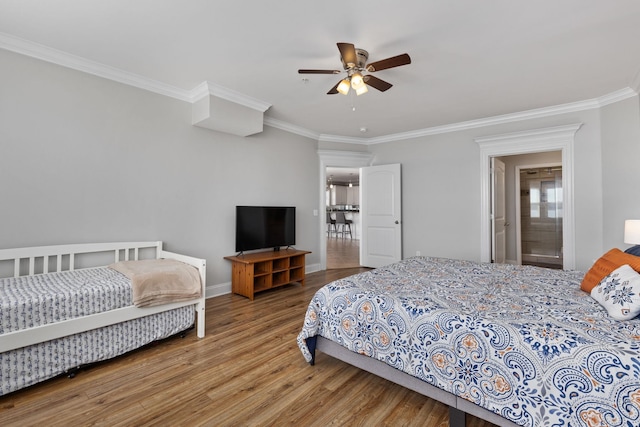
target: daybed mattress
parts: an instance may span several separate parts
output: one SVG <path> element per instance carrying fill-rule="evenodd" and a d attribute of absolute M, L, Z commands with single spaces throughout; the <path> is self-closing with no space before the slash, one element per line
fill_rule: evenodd
<path fill-rule="evenodd" d="M 11 278 L 0 279 L 0 336 L 5 333 L 115 309 L 132 305 L 131 281 L 122 274 L 108 267 L 98 267 L 85 269 Z"/>
<path fill-rule="evenodd" d="M 622 322 L 611 319 L 602 307 L 579 287 L 584 273 L 502 264 L 493 264 L 425 257 L 415 257 L 389 266 L 336 281 L 325 286 L 316 293 L 308 307 L 298 344 L 307 362 L 312 356 L 306 345 L 306 338 L 319 335 L 336 342 L 352 351 L 369 356 L 472 402 L 520 425 L 533 426 L 640 426 L 640 319 Z"/>
<path fill-rule="evenodd" d="M 63 373 L 70 369 L 86 364 L 109 359 L 140 347 L 153 341 L 167 337 L 189 328 L 195 321 L 195 310 L 189 306 L 117 324 L 6 352 L 0 354 L 0 396 Z M 0 339 L 6 333 L 132 305 L 131 283 L 126 276 L 108 267 L 94 268 L 21 277 L 0 279 Z"/>

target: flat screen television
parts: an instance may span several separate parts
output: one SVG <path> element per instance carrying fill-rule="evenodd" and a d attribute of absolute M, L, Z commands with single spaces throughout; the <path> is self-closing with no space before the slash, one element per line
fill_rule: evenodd
<path fill-rule="evenodd" d="M 272 248 L 278 251 L 282 246 L 291 246 L 295 245 L 295 231 L 296 227 L 295 214 L 295 207 L 269 206 L 236 206 L 236 252 L 241 252 L 258 249 Z"/>

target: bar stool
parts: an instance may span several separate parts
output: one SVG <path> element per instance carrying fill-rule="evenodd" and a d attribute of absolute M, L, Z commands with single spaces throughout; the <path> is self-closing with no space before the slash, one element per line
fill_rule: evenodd
<path fill-rule="evenodd" d="M 352 218 L 353 218 L 353 214 L 349 214 L 350 217 L 348 219 L 345 214 L 345 227 L 348 228 L 349 232 L 350 238 L 353 239 L 353 234 L 355 234 L 355 225 Z"/>
<path fill-rule="evenodd" d="M 338 233 L 342 234 L 343 239 L 348 231 L 351 239 L 353 239 L 352 232 L 351 228 L 352 220 L 347 220 L 345 216 L 344 212 L 336 212 L 336 222 L 338 226 Z"/>
<path fill-rule="evenodd" d="M 338 231 L 336 221 L 337 220 L 333 218 L 331 213 L 326 211 L 327 236 L 330 237 L 332 232 L 336 234 L 336 238 L 337 237 Z"/>

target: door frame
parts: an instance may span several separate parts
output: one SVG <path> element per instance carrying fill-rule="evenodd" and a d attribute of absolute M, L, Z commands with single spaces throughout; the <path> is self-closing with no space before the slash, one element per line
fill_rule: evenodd
<path fill-rule="evenodd" d="M 496 156 L 490 158 L 491 166 L 491 191 L 490 189 L 491 197 L 491 212 L 490 216 L 491 222 L 491 236 L 492 240 L 491 245 L 491 262 L 500 263 L 506 263 L 506 235 L 507 231 L 506 228 L 509 224 L 506 220 L 506 175 L 505 162 Z M 502 250 L 504 259 L 498 259 L 497 253 L 498 241 L 498 232 L 496 231 L 498 220 L 496 210 L 497 204 L 501 201 L 503 211 L 501 230 L 504 240 Z M 502 185 L 500 186 L 496 185 L 496 163 L 499 162 L 502 166 Z M 497 194 L 499 189 L 501 194 Z"/>
<path fill-rule="evenodd" d="M 564 205 L 563 230 L 564 257 L 563 264 L 563 269 L 575 269 L 575 235 L 574 212 L 573 184 L 574 168 L 574 148 L 575 134 L 583 123 L 578 123 L 569 125 L 537 129 L 526 131 L 475 138 L 475 142 L 480 146 L 480 222 L 480 262 L 491 262 L 490 179 L 491 181 L 490 158 L 512 155 L 551 151 L 561 151 L 562 155 Z"/>
<path fill-rule="evenodd" d="M 367 152 L 361 152 L 334 150 L 318 150 L 319 162 L 319 173 L 320 177 L 319 182 L 319 213 L 318 217 L 320 252 L 320 270 L 326 270 L 326 212 L 326 167 L 356 167 L 358 168 L 372 165 L 373 155 Z"/>

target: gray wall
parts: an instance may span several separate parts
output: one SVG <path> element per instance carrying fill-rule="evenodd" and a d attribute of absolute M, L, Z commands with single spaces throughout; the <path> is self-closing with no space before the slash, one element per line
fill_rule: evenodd
<path fill-rule="evenodd" d="M 319 264 L 319 219 L 312 214 L 319 206 L 318 142 L 268 127 L 259 135 L 243 138 L 191 126 L 191 104 L 0 50 L 0 248 L 99 241 L 163 240 L 167 249 L 208 259 L 208 286 L 230 283 L 230 266 L 222 257 L 234 253 L 234 207 L 238 204 L 285 204 L 298 206 L 298 247 L 312 251 L 307 264 Z M 374 164 L 401 163 L 403 176 L 404 256 L 411 256 L 419 249 L 423 254 L 477 260 L 480 256 L 480 154 L 475 137 L 583 122 L 576 135 L 574 175 L 576 267 L 584 270 L 609 247 L 626 247 L 621 240 L 623 219 L 640 217 L 640 191 L 634 184 L 640 151 L 640 109 L 637 97 L 604 107 L 551 117 L 424 137 L 366 147 L 374 156 Z M 363 145 L 319 144 L 324 148 L 364 151 Z"/>
<path fill-rule="evenodd" d="M 297 207 L 297 247 L 313 251 L 307 260 L 308 264 L 319 264 L 317 222 L 312 211 L 317 208 L 319 171 L 316 141 L 267 127 L 263 133 L 244 138 L 191 126 L 191 104 L 19 55 L 0 50 L 0 202 L 0 248 L 88 242 L 146 240 L 164 240 L 166 249 L 208 259 L 208 286 L 230 282 L 230 264 L 222 257 L 234 254 L 235 204 L 293 205 Z"/>
<path fill-rule="evenodd" d="M 374 164 L 402 163 L 403 203 L 403 249 L 405 257 L 414 255 L 416 251 L 429 255 L 480 260 L 480 151 L 473 138 L 583 122 L 583 126 L 576 132 L 574 160 L 574 186 L 576 269 L 585 270 L 609 247 L 626 248 L 622 236 L 623 219 L 640 217 L 640 197 L 633 183 L 640 157 L 639 147 L 640 117 L 638 113 L 638 97 L 606 107 L 556 116 L 443 134 L 426 136 L 406 141 L 373 145 L 369 148 L 375 155 Z M 603 169 L 607 172 L 603 181 Z"/>
<path fill-rule="evenodd" d="M 625 219 L 640 219 L 640 187 L 638 183 L 638 172 L 640 168 L 640 127 L 638 123 L 640 119 L 640 103 L 636 97 L 602 108 L 602 151 L 603 213 L 605 220 L 603 226 L 603 249 L 614 247 L 628 247 L 629 245 L 621 246 Z"/>

